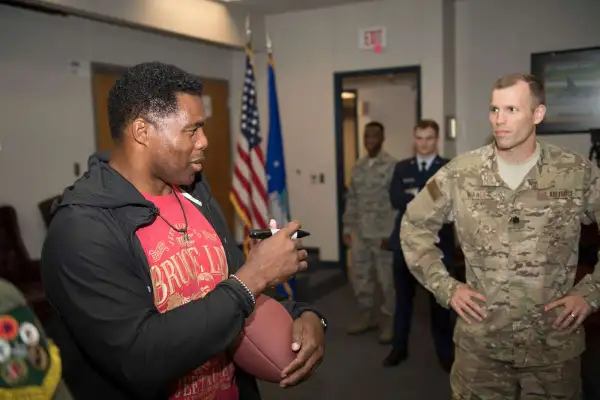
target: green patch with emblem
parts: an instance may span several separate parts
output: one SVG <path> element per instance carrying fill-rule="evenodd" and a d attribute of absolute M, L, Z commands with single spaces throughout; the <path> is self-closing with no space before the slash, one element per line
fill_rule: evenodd
<path fill-rule="evenodd" d="M 14 389 L 30 387 L 39 387 L 44 385 L 51 363 L 51 355 L 48 342 L 37 325 L 36 318 L 30 308 L 24 306 L 13 310 L 7 314 L 0 314 L 0 389 Z"/>

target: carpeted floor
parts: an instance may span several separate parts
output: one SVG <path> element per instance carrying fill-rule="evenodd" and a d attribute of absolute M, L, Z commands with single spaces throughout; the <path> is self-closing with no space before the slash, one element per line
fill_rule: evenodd
<path fill-rule="evenodd" d="M 409 360 L 397 367 L 388 369 L 381 366 L 381 362 L 389 350 L 389 346 L 382 346 L 377 343 L 377 332 L 357 337 L 350 337 L 345 334 L 345 327 L 351 320 L 354 310 L 353 298 L 349 286 L 346 285 L 316 300 L 314 304 L 328 316 L 329 328 L 326 339 L 326 357 L 316 373 L 309 380 L 294 388 L 282 389 L 276 385 L 261 383 L 264 400 L 318 400 L 323 399 L 366 400 L 425 400 L 449 400 L 449 387 L 448 374 L 443 371 L 437 362 L 429 330 L 428 299 L 421 290 L 418 295 L 411 336 L 411 351 Z"/>
<path fill-rule="evenodd" d="M 303 276 L 298 288 L 298 295 L 301 299 L 309 301 L 325 313 L 329 322 L 329 329 L 326 338 L 326 354 L 322 364 L 315 374 L 309 380 L 294 388 L 282 389 L 273 384 L 261 383 L 261 388 L 264 400 L 318 400 L 322 399 L 341 400 L 450 400 L 448 374 L 443 371 L 437 362 L 429 330 L 428 299 L 423 288 L 418 289 L 412 327 L 409 360 L 395 368 L 383 368 L 380 363 L 390 350 L 389 346 L 382 346 L 377 343 L 377 331 L 365 335 L 352 337 L 345 334 L 345 328 L 351 320 L 355 311 L 352 293 L 340 270 L 334 270 L 327 268 L 315 268 L 310 274 Z M 600 392 L 597 378 L 600 372 L 600 340 L 595 340 L 588 344 L 588 350 L 584 356 L 584 380 L 587 391 L 586 400 L 600 400 Z M 46 327 L 51 337 L 53 334 L 53 323 Z"/>
<path fill-rule="evenodd" d="M 328 316 L 330 327 L 326 337 L 326 355 L 322 364 L 316 373 L 309 380 L 294 388 L 282 389 L 272 384 L 260 383 L 264 400 L 318 400 L 322 399 L 343 400 L 450 400 L 449 377 L 437 363 L 429 330 L 428 299 L 423 288 L 418 289 L 412 327 L 409 360 L 397 367 L 389 369 L 381 367 L 381 362 L 389 350 L 389 347 L 378 345 L 376 332 L 362 336 L 350 337 L 345 334 L 345 328 L 353 315 L 353 296 L 348 285 L 339 286 L 339 281 L 335 288 L 331 287 L 329 291 L 321 290 L 320 295 L 312 302 Z M 587 350 L 583 356 L 583 368 L 582 375 L 585 394 L 584 400 L 600 400 L 600 338 L 597 333 L 592 333 L 588 341 Z"/>

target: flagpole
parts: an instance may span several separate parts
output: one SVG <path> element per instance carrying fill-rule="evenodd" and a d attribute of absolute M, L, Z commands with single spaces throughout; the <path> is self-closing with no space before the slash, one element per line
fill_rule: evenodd
<path fill-rule="evenodd" d="M 245 256 L 248 256 L 250 250 L 251 244 L 251 240 L 249 235 L 249 231 L 251 223 L 249 215 L 244 215 L 243 221 L 244 225 L 243 238 L 243 251 Z M 248 59 L 251 65 L 253 64 L 252 50 L 251 46 L 252 30 L 251 32 L 250 18 L 249 13 L 246 17 L 245 26 L 246 39 L 245 52 Z M 236 210 L 240 210 L 240 206 L 234 196 L 230 196 Z"/>

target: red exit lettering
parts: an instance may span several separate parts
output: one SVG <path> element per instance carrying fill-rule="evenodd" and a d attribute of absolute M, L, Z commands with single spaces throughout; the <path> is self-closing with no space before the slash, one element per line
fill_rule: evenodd
<path fill-rule="evenodd" d="M 380 30 L 376 30 L 372 31 L 365 31 L 364 36 L 364 45 L 368 47 L 373 47 L 378 45 L 382 45 L 382 31 Z"/>

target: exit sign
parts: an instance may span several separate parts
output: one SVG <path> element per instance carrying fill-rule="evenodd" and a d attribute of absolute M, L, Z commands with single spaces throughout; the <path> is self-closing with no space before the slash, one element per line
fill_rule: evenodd
<path fill-rule="evenodd" d="M 380 50 L 386 46 L 386 29 L 383 27 L 374 27 L 376 28 L 361 29 L 359 32 L 359 48 L 363 50 Z"/>

